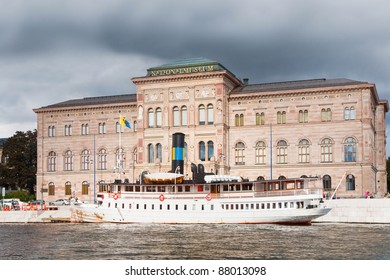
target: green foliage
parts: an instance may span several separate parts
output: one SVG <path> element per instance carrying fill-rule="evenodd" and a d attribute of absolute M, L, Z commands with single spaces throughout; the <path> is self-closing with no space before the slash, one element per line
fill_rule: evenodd
<path fill-rule="evenodd" d="M 25 191 L 13 191 L 15 192 L 10 192 L 5 195 L 6 200 L 7 199 L 14 198 L 19 198 L 21 201 L 26 202 L 33 200 L 35 200 L 35 195 L 29 193 Z"/>
<path fill-rule="evenodd" d="M 35 129 L 33 132 L 29 131 L 25 132 L 18 131 L 11 137 L 6 140 L 3 146 L 3 157 L 7 159 L 5 165 L 0 165 L 0 186 L 9 186 L 13 189 L 20 188 L 27 191 L 32 194 L 34 193 L 34 188 L 36 184 L 37 158 L 37 133 Z"/>

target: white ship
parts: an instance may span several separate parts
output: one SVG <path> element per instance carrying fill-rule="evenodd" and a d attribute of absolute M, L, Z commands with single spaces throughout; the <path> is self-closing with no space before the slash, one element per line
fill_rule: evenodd
<path fill-rule="evenodd" d="M 205 224 L 219 223 L 252 224 L 270 223 L 275 224 L 310 224 L 312 220 L 328 213 L 331 209 L 326 207 L 322 200 L 323 196 L 322 189 L 314 187 L 319 178 L 306 178 L 262 181 L 243 182 L 240 177 L 211 175 L 203 177 L 206 183 L 198 184 L 181 181 L 182 177 L 174 173 L 158 174 L 144 177 L 149 179 L 148 184 L 133 184 L 117 182 L 100 186 L 100 191 L 97 195 L 97 204 L 74 206 L 71 211 L 74 222 L 109 223 L 151 223 L 190 224 L 194 223 Z"/>

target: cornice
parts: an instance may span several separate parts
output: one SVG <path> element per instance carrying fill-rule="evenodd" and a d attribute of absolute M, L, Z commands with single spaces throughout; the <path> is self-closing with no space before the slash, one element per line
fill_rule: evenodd
<path fill-rule="evenodd" d="M 121 108 L 127 107 L 128 108 L 136 108 L 137 106 L 135 101 L 133 104 L 112 104 L 93 106 L 75 106 L 61 107 L 57 107 L 33 109 L 34 113 L 50 113 L 61 112 L 80 111 L 92 111 L 103 110 Z"/>

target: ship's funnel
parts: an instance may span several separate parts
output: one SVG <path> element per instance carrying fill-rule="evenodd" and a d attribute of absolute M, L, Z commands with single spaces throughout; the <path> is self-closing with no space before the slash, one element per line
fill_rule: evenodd
<path fill-rule="evenodd" d="M 182 133 L 174 133 L 172 137 L 172 172 L 177 173 L 184 174 L 184 136 L 186 136 Z"/>

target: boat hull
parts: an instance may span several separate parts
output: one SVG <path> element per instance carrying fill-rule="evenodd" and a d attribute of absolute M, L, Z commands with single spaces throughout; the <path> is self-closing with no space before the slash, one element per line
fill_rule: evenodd
<path fill-rule="evenodd" d="M 175 201 L 170 204 L 164 202 L 158 203 L 147 201 L 137 201 L 132 209 L 123 209 L 120 201 L 116 202 L 118 207 L 107 208 L 90 205 L 72 208 L 73 215 L 73 219 L 78 222 L 101 223 L 147 223 L 170 224 L 310 224 L 312 220 L 327 214 L 332 209 L 323 207 L 323 204 L 313 208 L 275 209 L 250 209 L 252 205 L 259 203 L 249 201 L 241 203 L 233 203 L 221 201 L 217 203 L 207 202 L 207 203 L 194 200 L 185 202 Z M 239 209 L 223 209 L 225 205 L 233 205 L 234 208 L 237 204 Z"/>

